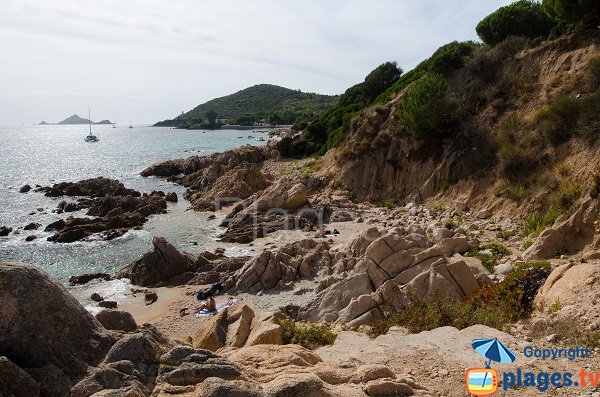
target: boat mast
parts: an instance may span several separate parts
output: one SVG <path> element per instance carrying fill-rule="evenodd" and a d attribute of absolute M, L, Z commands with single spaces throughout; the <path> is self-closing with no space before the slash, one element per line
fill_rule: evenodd
<path fill-rule="evenodd" d="M 92 135 L 91 126 L 91 115 L 90 108 L 88 105 L 88 113 L 89 129 L 89 133 L 90 137 Z"/>

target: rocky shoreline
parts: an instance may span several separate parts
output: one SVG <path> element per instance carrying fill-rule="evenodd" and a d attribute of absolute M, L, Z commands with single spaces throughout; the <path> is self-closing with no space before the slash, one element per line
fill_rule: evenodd
<path fill-rule="evenodd" d="M 292 162 L 280 159 L 272 144 L 261 147 L 242 147 L 225 153 L 159 163 L 143 171 L 142 175 L 165 177 L 184 186 L 193 210 L 215 212 L 226 229 L 220 241 L 249 245 L 259 242 L 267 247 L 256 256 L 226 257 L 221 250 L 192 254 L 178 251 L 170 242 L 156 235 L 152 250 L 113 275 L 93 274 L 71 279 L 74 284 L 115 277 L 131 280 L 151 308 L 161 304 L 162 289 L 171 288 L 178 294 L 156 313 L 152 324 L 137 325 L 138 314 L 113 309 L 118 306 L 94 296 L 105 309 L 92 318 L 66 290 L 36 268 L 18 264 L 0 264 L 0 286 L 18 284 L 19 290 L 0 288 L 1 299 L 13 309 L 0 323 L 0 367 L 0 394 L 36 396 L 191 396 L 228 395 L 253 396 L 458 396 L 464 394 L 464 367 L 475 364 L 473 356 L 463 356 L 471 338 L 497 335 L 517 349 L 527 342 L 554 343 L 534 330 L 570 321 L 581 332 L 600 329 L 600 316 L 594 309 L 600 297 L 595 276 L 598 270 L 596 243 L 597 200 L 589 195 L 574 212 L 562 217 L 539 237 L 519 235 L 519 220 L 496 216 L 489 209 L 469 209 L 469 203 L 456 202 L 454 206 L 410 202 L 392 209 L 354 200 L 346 189 L 333 189 L 332 176 L 318 171 L 310 160 Z M 432 342 L 428 333 L 411 334 L 404 328 L 393 326 L 383 335 L 371 340 L 367 335 L 399 311 L 416 302 L 461 302 L 504 282 L 523 261 L 545 259 L 562 250 L 563 258 L 549 261 L 550 270 L 528 287 L 534 312 L 532 320 L 514 322 L 505 333 L 478 324 L 460 331 L 450 326 L 432 330 L 443 343 Z M 86 209 L 91 218 L 72 218 L 62 221 L 52 241 L 75 241 L 100 232 L 107 239 L 132 227 L 140 227 L 150 215 L 166 211 L 165 193 L 139 194 L 112 180 L 99 178 L 36 189 L 54 197 L 79 196 L 78 201 L 60 203 L 58 210 Z M 194 291 L 215 283 L 222 284 L 225 295 L 239 302 L 204 321 L 187 312 L 195 307 Z M 289 323 L 323 324 L 334 333 L 335 342 L 313 351 L 289 342 Z M 578 293 L 568 293 L 573 279 L 588 280 Z M 38 338 L 40 324 L 48 325 L 51 338 Z M 18 316 L 22 311 L 40 313 L 35 320 Z M 309 219 L 316 230 L 303 229 Z M 596 350 L 591 363 L 598 363 L 600 354 Z M 527 364 L 543 370 L 546 363 Z M 569 361 L 555 364 L 568 370 Z"/>

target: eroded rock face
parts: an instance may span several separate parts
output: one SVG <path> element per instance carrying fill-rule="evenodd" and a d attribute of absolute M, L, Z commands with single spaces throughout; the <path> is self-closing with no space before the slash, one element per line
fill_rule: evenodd
<path fill-rule="evenodd" d="M 40 397 L 40 388 L 38 383 L 26 372 L 13 363 L 6 357 L 0 355 L 0 396 L 29 397 Z"/>
<path fill-rule="evenodd" d="M 162 237 L 153 237 L 154 251 L 143 255 L 141 258 L 124 268 L 118 273 L 117 277 L 130 279 L 132 283 L 139 286 L 150 287 L 154 286 L 167 285 L 172 278 L 193 270 L 193 266 L 195 259 L 191 254 L 181 253 L 171 244 Z"/>
<path fill-rule="evenodd" d="M 412 299 L 428 300 L 432 298 L 453 300 L 462 299 L 471 294 L 487 283 L 485 274 L 477 277 L 471 268 L 464 260 L 448 260 L 450 256 L 467 251 L 472 246 L 466 238 L 438 236 L 439 243 L 435 245 L 424 236 L 416 231 L 400 228 L 396 231 L 382 236 L 367 245 L 365 235 L 362 243 L 355 241 L 351 246 L 364 248 L 364 253 L 353 268 L 344 276 L 326 284 L 313 300 L 299 310 L 298 318 L 314 321 L 334 321 L 338 319 L 353 327 L 385 318 L 386 313 L 407 303 Z M 367 230 L 367 235 L 376 236 L 375 230 Z M 355 253 L 363 250 L 354 248 Z"/>
<path fill-rule="evenodd" d="M 84 375 L 88 367 L 96 365 L 101 361 L 114 342 L 113 338 L 67 291 L 63 286 L 55 282 L 45 273 L 34 267 L 20 264 L 0 262 L 0 300 L 2 304 L 2 314 L 0 318 L 0 355 L 5 356 L 21 368 L 39 368 L 52 365 L 63 371 L 72 381 Z"/>
<path fill-rule="evenodd" d="M 317 275 L 319 270 L 329 266 L 331 261 L 328 244 L 324 241 L 320 242 L 313 239 L 307 239 L 288 244 L 275 251 L 265 250 L 245 264 L 234 276 L 237 291 L 257 292 L 262 290 L 274 288 L 281 282 L 286 283 L 298 279 Z"/>

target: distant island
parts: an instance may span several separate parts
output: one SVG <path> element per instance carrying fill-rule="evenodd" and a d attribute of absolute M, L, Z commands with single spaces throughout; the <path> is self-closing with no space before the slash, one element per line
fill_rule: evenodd
<path fill-rule="evenodd" d="M 303 92 L 269 84 L 260 84 L 242 90 L 230 95 L 214 99 L 198 106 L 193 109 L 174 118 L 156 123 L 154 126 L 161 127 L 173 127 L 189 129 L 212 129 L 229 126 L 256 127 L 283 125 L 291 125 L 303 121 L 310 120 L 335 104 L 339 97 Z"/>
<path fill-rule="evenodd" d="M 75 114 L 66 119 L 55 124 L 42 121 L 37 125 L 72 125 L 89 124 L 90 120 L 81 117 Z M 99 122 L 91 122 L 93 124 L 98 125 L 115 124 L 106 119 Z"/>

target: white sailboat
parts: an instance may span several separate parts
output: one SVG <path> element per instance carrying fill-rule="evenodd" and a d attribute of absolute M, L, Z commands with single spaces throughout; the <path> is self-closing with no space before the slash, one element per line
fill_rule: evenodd
<path fill-rule="evenodd" d="M 132 129 L 133 127 L 131 120 L 130 118 L 130 124 L 128 128 Z"/>
<path fill-rule="evenodd" d="M 89 134 L 84 138 L 85 142 L 98 142 L 99 140 L 100 139 L 96 136 L 92 134 L 91 119 L 91 114 L 89 106 L 88 107 L 88 112 L 89 130 Z"/>

